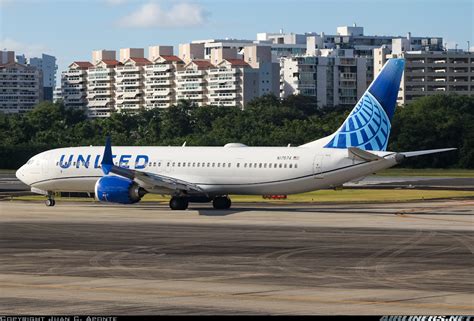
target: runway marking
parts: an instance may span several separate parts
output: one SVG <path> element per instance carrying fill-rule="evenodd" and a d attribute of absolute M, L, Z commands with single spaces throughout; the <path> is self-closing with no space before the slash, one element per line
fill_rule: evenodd
<path fill-rule="evenodd" d="M 268 301 L 285 301 L 332 304 L 370 305 L 397 306 L 420 308 L 445 308 L 449 310 L 461 310 L 474 311 L 474 305 L 450 305 L 442 303 L 413 303 L 393 301 L 356 300 L 340 300 L 326 299 L 314 297 L 302 296 L 275 295 L 269 296 L 260 296 L 253 294 L 241 295 L 243 294 L 236 294 L 241 298 L 247 298 L 251 300 Z M 215 294 L 207 292 L 177 291 L 156 290 L 144 289 L 128 289 L 105 287 L 89 287 L 70 285 L 49 285 L 28 284 L 1 282 L 2 287 L 8 287 L 12 288 L 16 287 L 27 288 L 59 289 L 70 290 L 79 290 L 93 292 L 109 292 L 135 294 L 163 295 L 167 296 L 192 297 L 200 296 L 209 297 L 215 297 L 231 299 L 237 295 L 235 294 L 219 293 Z M 451 296 L 454 294 L 448 294 Z"/>

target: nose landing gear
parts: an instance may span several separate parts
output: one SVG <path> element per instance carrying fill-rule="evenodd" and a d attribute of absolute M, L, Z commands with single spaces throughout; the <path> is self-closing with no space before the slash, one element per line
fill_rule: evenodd
<path fill-rule="evenodd" d="M 54 206 L 55 206 L 54 194 L 52 193 L 48 193 L 47 200 L 45 201 L 45 205 L 49 207 Z"/>

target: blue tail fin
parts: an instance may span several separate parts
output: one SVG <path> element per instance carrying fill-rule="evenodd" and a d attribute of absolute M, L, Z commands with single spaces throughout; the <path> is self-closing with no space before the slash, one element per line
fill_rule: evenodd
<path fill-rule="evenodd" d="M 363 95 L 341 127 L 335 132 L 333 137 L 325 147 L 330 148 L 340 148 L 357 147 L 364 150 L 386 151 L 391 125 L 391 120 L 394 114 L 395 110 L 397 96 L 404 67 L 404 59 L 389 59 L 380 72 Z"/>

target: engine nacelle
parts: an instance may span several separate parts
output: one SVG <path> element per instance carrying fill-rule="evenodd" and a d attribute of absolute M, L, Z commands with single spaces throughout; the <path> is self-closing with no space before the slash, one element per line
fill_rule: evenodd
<path fill-rule="evenodd" d="M 95 196 L 97 200 L 105 202 L 109 202 L 125 204 L 132 204 L 138 202 L 142 197 L 147 192 L 130 179 L 116 176 L 104 176 L 97 181 L 95 185 Z"/>

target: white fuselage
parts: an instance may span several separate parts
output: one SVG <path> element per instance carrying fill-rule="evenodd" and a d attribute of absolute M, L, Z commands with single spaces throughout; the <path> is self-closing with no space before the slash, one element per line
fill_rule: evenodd
<path fill-rule="evenodd" d="M 183 180 L 197 185 L 209 195 L 246 194 L 262 195 L 273 194 L 291 194 L 338 186 L 350 181 L 396 164 L 395 153 L 389 152 L 372 152 L 384 158 L 376 161 L 364 161 L 349 157 L 348 149 L 325 148 L 318 146 L 283 147 L 125 147 L 113 146 L 114 162 L 117 166 L 126 167 L 140 171 L 159 174 Z M 95 183 L 103 174 L 100 165 L 104 147 L 74 147 L 56 149 L 44 152 L 35 156 L 17 171 L 17 177 L 34 189 L 50 192 L 94 192 Z M 147 192 L 162 193 L 159 189 Z"/>

